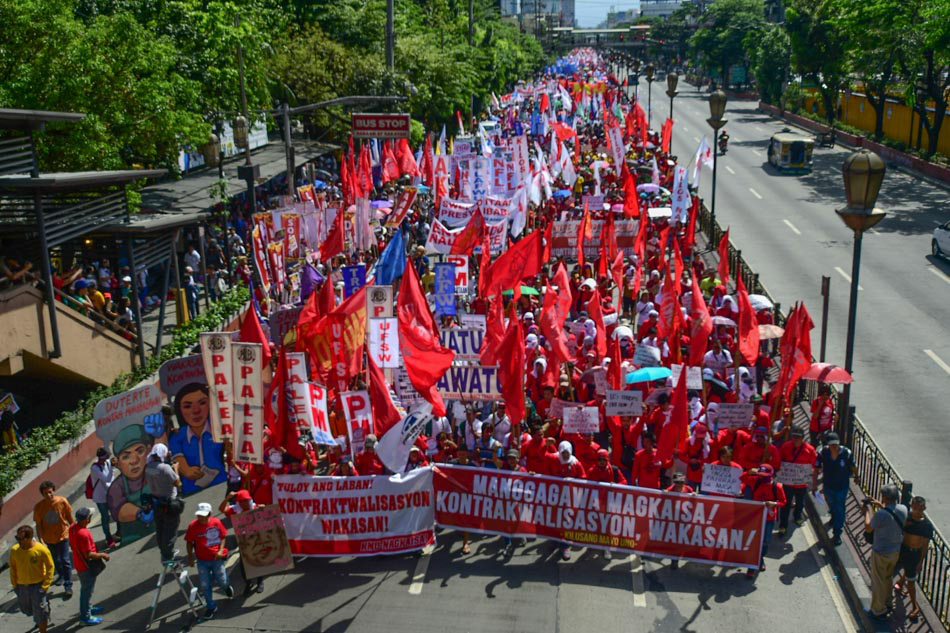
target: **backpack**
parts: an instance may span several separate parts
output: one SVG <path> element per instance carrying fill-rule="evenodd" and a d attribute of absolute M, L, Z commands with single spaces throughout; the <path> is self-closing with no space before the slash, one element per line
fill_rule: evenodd
<path fill-rule="evenodd" d="M 87 477 L 85 481 L 85 499 L 93 499 L 94 485 L 92 478 L 90 473 Z"/>

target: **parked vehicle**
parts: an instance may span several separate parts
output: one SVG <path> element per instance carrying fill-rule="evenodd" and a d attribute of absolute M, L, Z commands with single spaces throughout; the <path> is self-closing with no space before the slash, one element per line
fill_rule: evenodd
<path fill-rule="evenodd" d="M 950 220 L 942 225 L 934 229 L 932 241 L 932 254 L 937 257 L 950 257 Z"/>

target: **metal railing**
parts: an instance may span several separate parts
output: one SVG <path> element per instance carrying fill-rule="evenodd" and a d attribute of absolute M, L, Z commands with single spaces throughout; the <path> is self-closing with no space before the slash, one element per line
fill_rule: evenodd
<path fill-rule="evenodd" d="M 902 503 L 909 503 L 912 487 L 903 479 L 855 413 L 855 407 L 850 407 L 851 425 L 845 424 L 847 418 L 841 414 L 842 392 L 837 385 L 831 385 L 835 409 L 838 413 L 835 427 L 845 445 L 851 448 L 858 473 L 858 485 L 865 496 L 877 499 L 883 486 L 894 483 L 902 492 Z M 917 581 L 918 586 L 945 627 L 950 627 L 950 545 L 935 524 L 935 531 Z M 744 259 L 741 253 L 730 240 L 728 251 L 730 269 L 735 277 L 741 277 L 749 292 L 766 296 L 774 304 L 773 317 L 775 324 L 784 326 L 787 317 L 781 311 L 781 305 L 775 302 Z M 705 205 L 701 204 L 696 227 L 707 237 L 711 251 L 717 249 L 724 231 L 712 217 Z M 802 381 L 797 389 L 799 404 L 803 406 L 817 397 L 818 385 L 813 381 Z M 777 341 L 773 342 L 772 354 L 777 355 Z"/>

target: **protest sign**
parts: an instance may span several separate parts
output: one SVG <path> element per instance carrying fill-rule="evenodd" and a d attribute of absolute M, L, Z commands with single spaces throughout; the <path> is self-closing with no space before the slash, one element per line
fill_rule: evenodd
<path fill-rule="evenodd" d="M 374 285 L 367 288 L 367 315 L 371 318 L 386 318 L 393 317 L 393 287 L 390 285 L 376 286 Z"/>
<path fill-rule="evenodd" d="M 566 433 L 591 434 L 599 432 L 600 428 L 599 411 L 597 407 L 582 407 L 570 406 L 563 409 L 563 424 L 562 431 Z"/>
<path fill-rule="evenodd" d="M 687 169 L 683 166 L 676 166 L 674 174 L 674 182 L 671 199 L 671 204 L 672 212 L 671 223 L 675 223 L 686 224 L 688 220 L 688 213 L 690 206 L 690 194 L 688 188 Z"/>
<path fill-rule="evenodd" d="M 171 359 L 162 364 L 159 370 L 159 382 L 162 393 L 170 400 L 174 398 L 180 388 L 191 383 L 207 384 L 202 357 L 199 353 L 187 356 Z"/>
<path fill-rule="evenodd" d="M 719 430 L 726 429 L 747 428 L 752 421 L 753 411 L 753 403 L 720 403 L 716 420 Z"/>
<path fill-rule="evenodd" d="M 12 393 L 5 393 L 0 399 L 0 412 L 9 411 L 14 414 L 18 412 L 20 408 L 16 402 Z"/>
<path fill-rule="evenodd" d="M 643 394 L 639 391 L 631 391 L 607 389 L 606 393 L 605 410 L 607 416 L 632 416 L 641 415 L 643 410 Z"/>
<path fill-rule="evenodd" d="M 273 313 L 269 318 L 270 332 L 270 341 L 279 347 L 282 343 L 286 334 L 295 328 L 302 306 L 296 306 L 298 307 L 282 308 Z"/>
<path fill-rule="evenodd" d="M 373 424 L 373 419 L 368 391 L 353 391 L 340 393 L 348 435 L 350 453 L 355 458 L 358 453 L 363 450 L 365 436 L 372 432 Z"/>
<path fill-rule="evenodd" d="M 95 423 L 97 436 L 105 443 L 109 442 L 125 427 L 133 424 L 142 425 L 145 431 L 154 438 L 162 436 L 165 431 L 164 420 L 161 414 L 162 402 L 161 395 L 155 385 L 146 385 L 99 401 L 94 409 L 93 416 Z"/>
<path fill-rule="evenodd" d="M 443 398 L 449 400 L 459 399 L 469 401 L 493 401 L 501 398 L 501 386 L 497 367 L 471 366 L 452 366 L 438 381 L 437 386 Z"/>
<path fill-rule="evenodd" d="M 207 332 L 200 334 L 201 352 L 207 384 L 211 386 L 212 403 L 210 413 L 212 436 L 217 443 L 233 437 L 232 400 L 232 373 L 231 334 L 224 332 Z"/>
<path fill-rule="evenodd" d="M 443 346 L 455 352 L 454 361 L 479 361 L 480 358 L 479 353 L 484 336 L 484 332 L 473 328 L 451 328 L 440 331 L 441 342 Z"/>
<path fill-rule="evenodd" d="M 434 542 L 433 472 L 430 468 L 422 468 L 403 475 L 336 478 L 302 475 L 280 475 L 275 477 L 275 498 L 283 518 L 292 554 L 299 556 L 364 556 L 402 553 L 417 550 Z"/>
<path fill-rule="evenodd" d="M 486 330 L 486 315 L 466 314 L 460 314 L 459 318 L 462 329 L 470 329 L 477 330 L 484 334 Z"/>
<path fill-rule="evenodd" d="M 660 365 L 661 355 L 659 348 L 642 343 L 638 343 L 635 348 L 633 363 L 639 367 L 651 367 Z"/>
<path fill-rule="evenodd" d="M 468 223 L 474 213 L 475 203 L 454 200 L 446 197 L 441 199 L 439 203 L 438 214 L 437 219 L 447 227 L 454 228 L 461 227 Z"/>
<path fill-rule="evenodd" d="M 398 320 L 394 318 L 371 318 L 369 322 L 368 339 L 368 352 L 378 367 L 383 368 L 397 368 L 401 366 L 401 358 L 398 334 Z"/>
<path fill-rule="evenodd" d="M 758 502 L 720 497 L 706 497 L 579 480 L 440 465 L 434 480 L 436 521 L 440 526 L 478 533 L 499 534 L 511 537 L 541 537 L 581 546 L 629 551 L 661 558 L 673 558 L 738 567 L 758 566 L 765 519 L 764 505 Z"/>
<path fill-rule="evenodd" d="M 778 483 L 788 486 L 810 486 L 813 482 L 813 465 L 808 463 L 795 463 L 783 461 L 776 477 Z"/>
<path fill-rule="evenodd" d="M 580 220 L 553 223 L 551 253 L 552 258 L 563 257 L 571 261 L 575 261 L 577 256 L 577 236 Z M 616 246 L 623 251 L 626 256 L 633 255 L 636 239 L 638 220 L 617 220 L 615 224 Z M 593 220 L 591 238 L 584 241 L 584 256 L 593 259 L 598 258 L 601 248 L 601 237 L 604 220 Z M 590 205 L 592 211 L 596 208 Z"/>
<path fill-rule="evenodd" d="M 277 505 L 256 506 L 252 511 L 233 514 L 231 518 L 246 579 L 257 578 L 293 568 L 293 561 L 283 519 Z"/>
<path fill-rule="evenodd" d="M 702 390 L 703 386 L 702 373 L 702 367 L 689 367 L 687 371 L 686 382 L 687 389 Z M 671 364 L 672 377 L 672 385 L 678 384 L 679 379 L 683 366 L 682 364 Z"/>
<path fill-rule="evenodd" d="M 436 263 L 434 266 L 434 283 L 433 294 L 435 306 L 433 315 L 436 319 L 445 316 L 453 316 L 456 314 L 455 295 L 455 277 L 454 264 L 448 263 Z"/>
<path fill-rule="evenodd" d="M 235 460 L 256 464 L 263 464 L 263 387 L 261 365 L 262 345 L 258 343 L 248 343 L 232 342 L 232 371 L 234 438 Z"/>
<path fill-rule="evenodd" d="M 446 261 L 454 265 L 455 279 L 455 292 L 459 294 L 467 294 L 469 290 L 470 275 L 469 270 L 469 257 L 461 255 L 450 255 L 446 257 Z"/>
<path fill-rule="evenodd" d="M 719 494 L 729 496 L 737 496 L 740 494 L 741 486 L 740 478 L 743 473 L 742 469 L 714 463 L 706 463 L 704 466 L 701 487 L 703 494 Z"/>
<path fill-rule="evenodd" d="M 577 406 L 577 403 L 563 400 L 555 397 L 551 402 L 547 416 L 548 419 L 556 419 L 560 418 L 563 422 L 564 409 L 568 407 Z"/>
<path fill-rule="evenodd" d="M 344 284 L 344 298 L 348 298 L 354 294 L 366 284 L 366 267 L 364 263 L 352 266 L 344 266 L 341 271 Z"/>
<path fill-rule="evenodd" d="M 414 388 L 409 380 L 405 367 L 401 366 L 395 374 L 394 379 L 396 393 L 399 398 L 401 405 L 407 409 L 419 403 L 424 401 L 423 399 Z"/>
<path fill-rule="evenodd" d="M 385 224 L 388 227 L 396 227 L 400 226 L 417 198 L 418 189 L 412 185 L 404 188 L 398 197 L 396 203 Z"/>

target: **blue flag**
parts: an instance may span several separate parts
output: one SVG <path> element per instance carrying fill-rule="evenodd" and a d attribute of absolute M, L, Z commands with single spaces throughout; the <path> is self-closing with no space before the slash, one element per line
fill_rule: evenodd
<path fill-rule="evenodd" d="M 405 240 L 401 227 L 393 236 L 381 255 L 375 267 L 375 285 L 391 285 L 394 281 L 402 276 L 404 272 L 406 263 Z"/>

